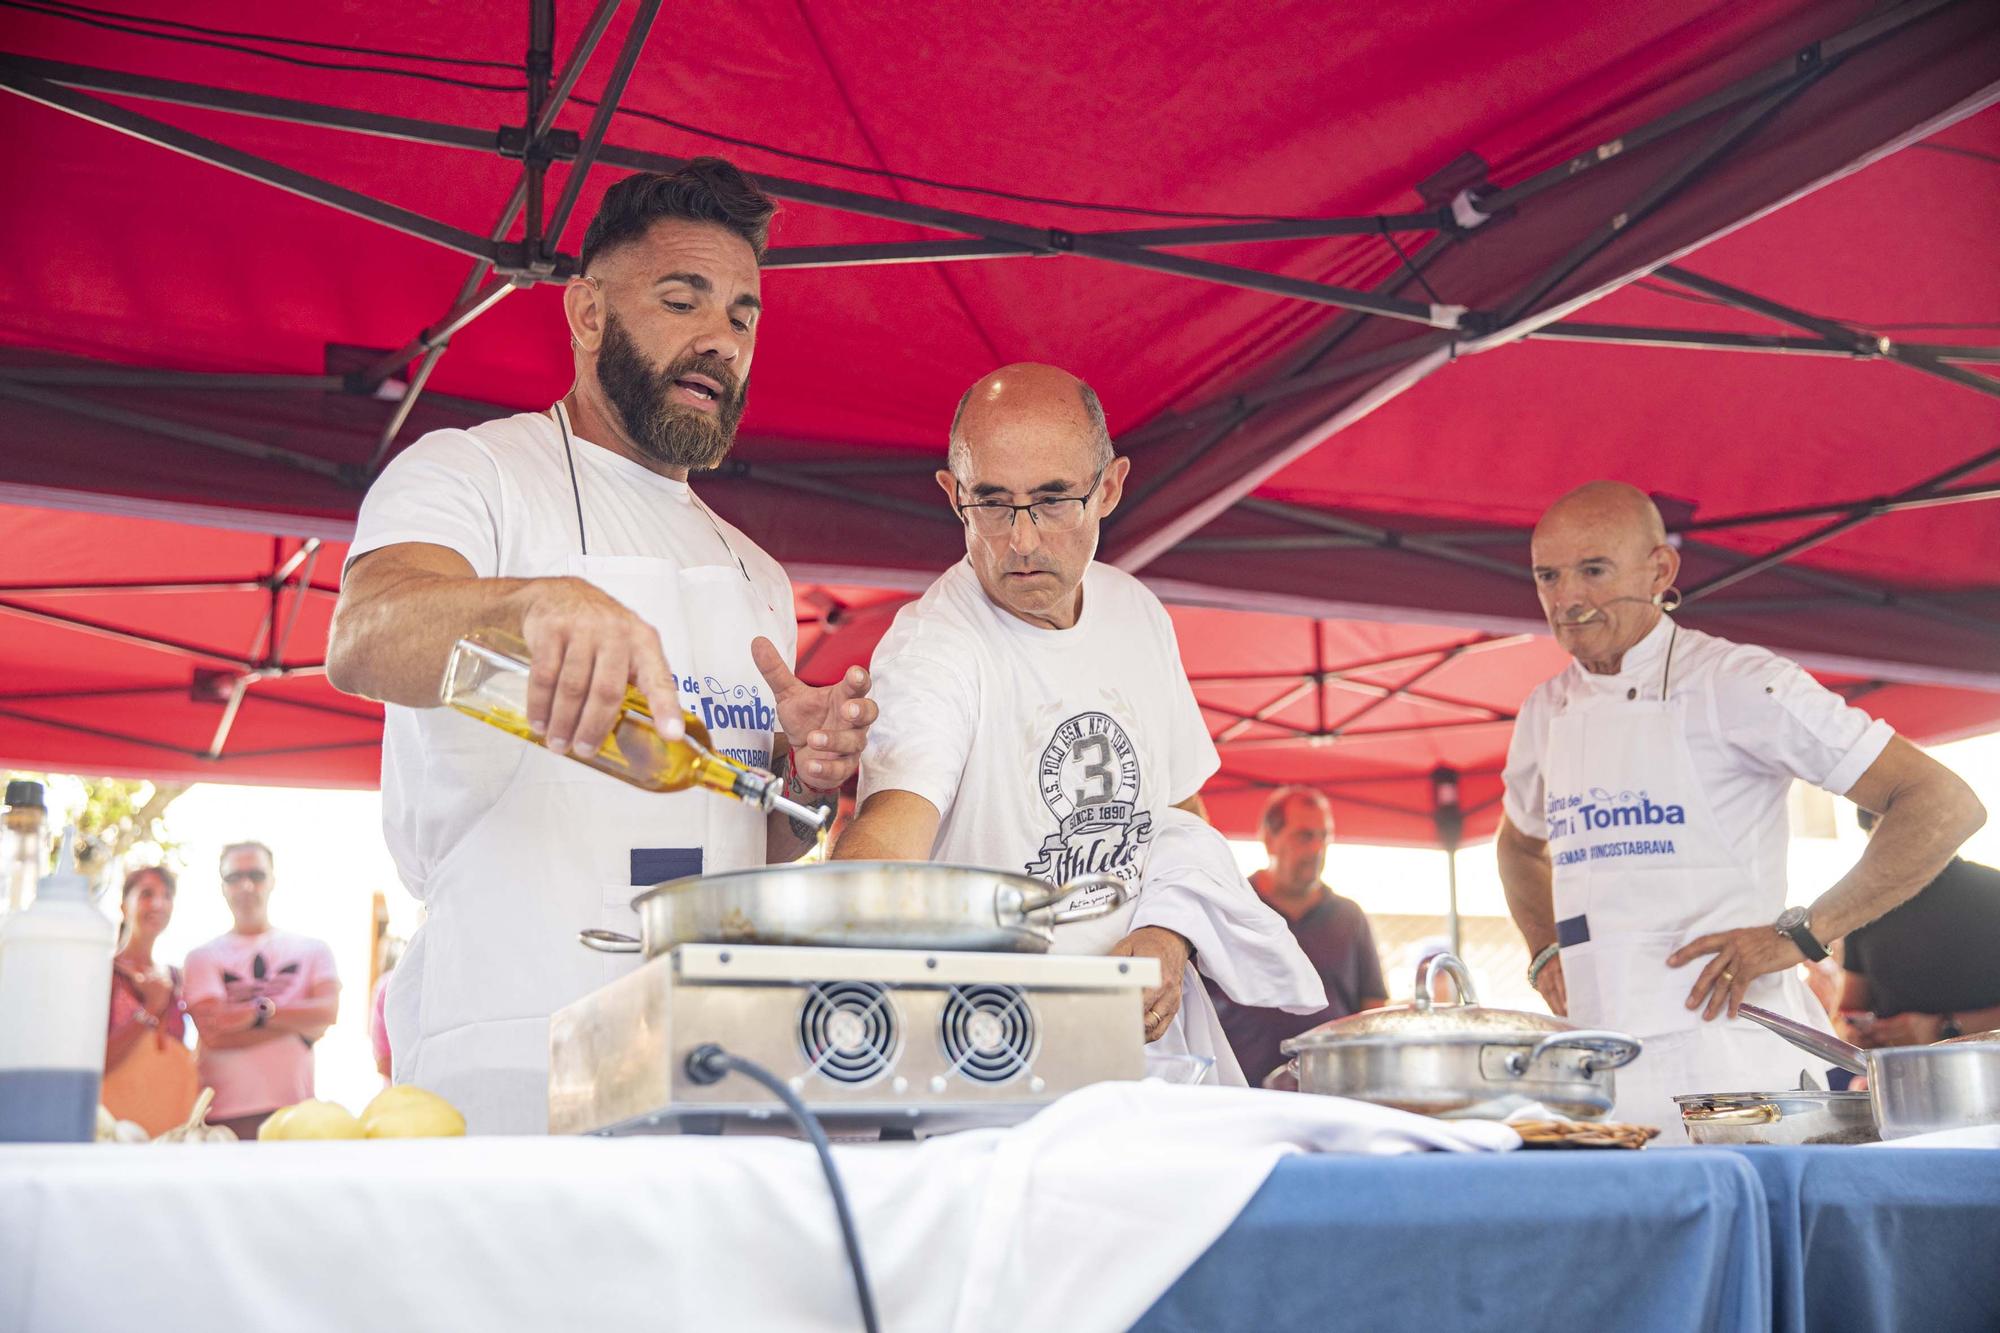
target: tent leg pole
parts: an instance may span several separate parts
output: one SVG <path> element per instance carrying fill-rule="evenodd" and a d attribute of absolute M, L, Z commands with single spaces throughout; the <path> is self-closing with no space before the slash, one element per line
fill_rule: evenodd
<path fill-rule="evenodd" d="M 1447 850 L 1448 897 L 1448 932 L 1451 951 L 1454 956 L 1462 957 L 1461 922 L 1458 893 L 1457 850 Z"/>

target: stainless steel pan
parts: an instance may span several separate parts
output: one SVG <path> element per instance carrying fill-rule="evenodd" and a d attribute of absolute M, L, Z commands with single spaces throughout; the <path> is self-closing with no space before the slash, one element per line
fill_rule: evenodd
<path fill-rule="evenodd" d="M 1876 1142 L 1880 1137 L 1867 1092 L 1804 1089 L 1781 1092 L 1694 1094 L 1675 1096 L 1689 1141 L 1698 1145 L 1731 1144 L 1831 1144 Z"/>
<path fill-rule="evenodd" d="M 582 930 L 581 943 L 600 951 L 656 956 L 684 942 L 1042 953 L 1051 949 L 1057 927 L 1111 915 L 1132 896 L 1123 878 L 1107 874 L 1084 875 L 1055 888 L 1033 877 L 992 869 L 921 862 L 837 861 L 776 866 L 669 881 L 639 894 L 632 902 L 641 919 L 642 939 L 606 930 Z M 1056 906 L 1078 893 L 1086 900 L 1063 910 Z"/>
<path fill-rule="evenodd" d="M 1478 1006 L 1465 966 L 1454 956 L 1440 953 L 1421 965 L 1412 1001 L 1339 1018 L 1280 1044 L 1290 1062 L 1265 1080 L 1266 1088 L 1283 1088 L 1290 1081 L 1302 1092 L 1346 1097 L 1431 1115 L 1502 1119 L 1524 1101 L 1537 1101 L 1576 1119 L 1601 1119 L 1615 1102 L 1613 1071 L 1637 1057 L 1642 1044 L 1624 1033 L 1578 1029 L 1552 1016 Z M 1437 970 L 1452 976 L 1459 996 L 1452 1006 L 1432 1003 L 1430 982 Z"/>
<path fill-rule="evenodd" d="M 1797 1046 L 1868 1079 L 1868 1093 L 1881 1137 L 1885 1140 L 1950 1129 L 2000 1123 L 2000 1041 L 1956 1041 L 1928 1046 L 1894 1047 L 1866 1050 L 1754 1005 L 1743 1004 L 1738 1012 Z"/>

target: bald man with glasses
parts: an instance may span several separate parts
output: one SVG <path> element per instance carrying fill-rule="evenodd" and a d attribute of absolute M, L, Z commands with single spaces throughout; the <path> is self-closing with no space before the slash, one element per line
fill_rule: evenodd
<path fill-rule="evenodd" d="M 1158 599 L 1132 576 L 1094 560 L 1101 522 L 1121 500 L 1130 461 L 1114 454 L 1100 401 L 1087 384 L 1054 366 L 1006 366 L 975 383 L 961 399 L 938 483 L 965 529 L 966 556 L 901 613 L 875 652 L 872 669 L 882 713 L 861 760 L 858 814 L 834 849 L 839 859 L 928 860 L 995 867 L 1063 884 L 1085 875 L 1117 875 L 1133 897 L 1103 917 L 1058 928 L 1056 951 L 1154 957 L 1161 963 L 1162 986 L 1145 994 L 1145 1036 L 1158 1052 L 1213 1055 L 1226 1081 L 1243 1081 L 1200 984 L 1185 985 L 1193 958 L 1239 1001 L 1272 1008 L 1325 999 L 1282 919 L 1261 904 L 1230 860 L 1226 843 L 1203 820 L 1199 791 L 1220 762 L 1181 662 L 1173 624 Z M 1066 907 L 1101 905 L 1115 890 L 1102 886 L 1072 894 Z"/>

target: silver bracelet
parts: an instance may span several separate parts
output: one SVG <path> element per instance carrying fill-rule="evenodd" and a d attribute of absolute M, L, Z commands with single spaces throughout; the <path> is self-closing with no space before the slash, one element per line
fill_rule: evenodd
<path fill-rule="evenodd" d="M 1532 986 L 1536 985 L 1539 975 L 1548 962 L 1559 954 L 1560 943 L 1552 942 L 1541 949 L 1532 960 L 1527 970 L 1527 981 Z"/>

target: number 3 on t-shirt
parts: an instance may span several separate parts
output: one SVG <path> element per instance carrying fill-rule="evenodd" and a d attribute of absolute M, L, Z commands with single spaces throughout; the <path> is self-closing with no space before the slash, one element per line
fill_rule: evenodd
<path fill-rule="evenodd" d="M 1083 778 L 1085 783 L 1098 783 L 1098 790 L 1093 794 L 1085 787 L 1078 787 L 1076 794 L 1076 804 L 1079 808 L 1109 801 L 1113 795 L 1114 781 L 1110 768 L 1111 750 L 1107 738 L 1101 734 L 1090 734 L 1080 738 L 1074 750 L 1075 757 L 1084 760 Z M 1094 762 L 1089 756 L 1090 750 L 1095 752 Z"/>

